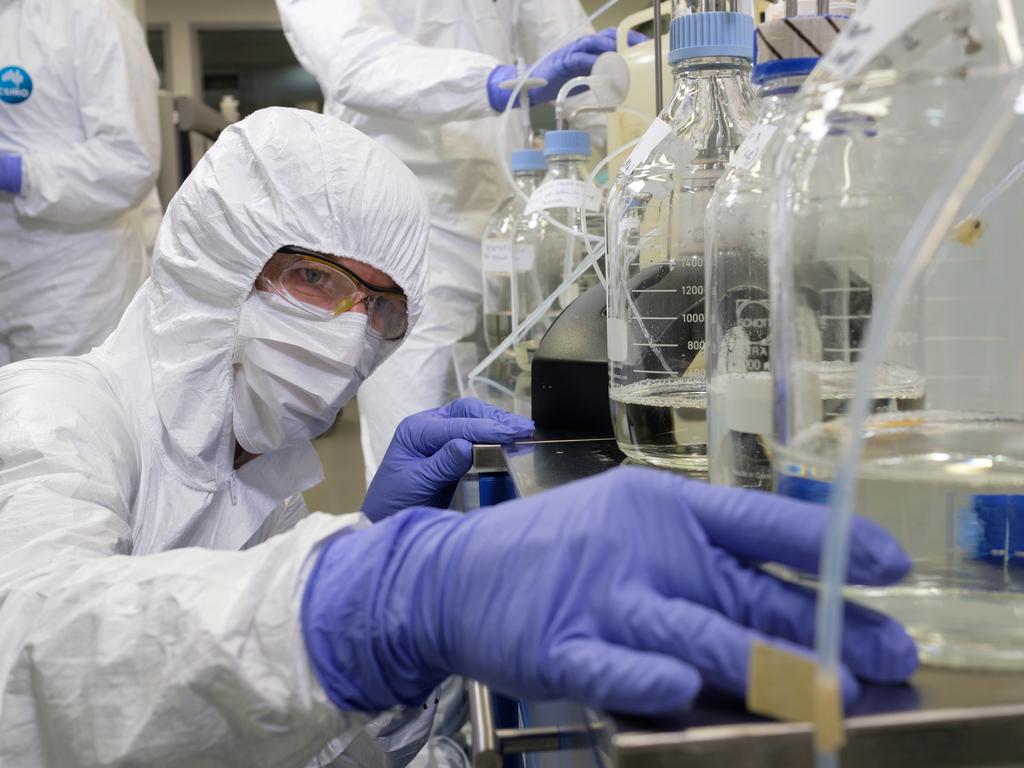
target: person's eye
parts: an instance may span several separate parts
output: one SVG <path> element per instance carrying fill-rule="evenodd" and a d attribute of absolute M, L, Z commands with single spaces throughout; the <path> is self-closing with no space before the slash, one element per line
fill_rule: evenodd
<path fill-rule="evenodd" d="M 320 270 L 313 268 L 306 268 L 302 270 L 302 277 L 304 282 L 309 285 L 317 285 L 323 280 L 324 276 Z"/>

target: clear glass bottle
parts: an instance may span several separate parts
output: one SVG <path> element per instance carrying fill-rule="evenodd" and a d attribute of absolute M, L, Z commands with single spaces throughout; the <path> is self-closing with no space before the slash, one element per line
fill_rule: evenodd
<path fill-rule="evenodd" d="M 525 318 L 555 291 L 588 254 L 588 248 L 595 248 L 605 233 L 601 191 L 589 181 L 587 165 L 591 152 L 590 135 L 586 131 L 558 130 L 545 133 L 544 155 L 548 164 L 548 171 L 533 194 L 524 214 L 519 220 L 515 230 L 516 290 L 518 317 Z M 516 346 L 516 358 L 523 370 L 528 370 L 533 354 L 546 330 L 561 311 L 581 293 L 599 282 L 596 272 L 589 270 L 559 296 L 546 318 L 532 327 Z M 554 226 L 547 217 L 563 226 Z"/>
<path fill-rule="evenodd" d="M 761 110 L 757 121 L 716 188 L 707 211 L 705 260 L 707 300 L 708 447 L 710 481 L 717 484 L 768 490 L 772 487 L 770 448 L 772 428 L 772 389 L 769 352 L 771 339 L 768 254 L 769 202 L 774 187 L 773 164 L 787 132 L 778 130 L 788 114 L 789 103 L 818 62 L 820 53 L 827 52 L 848 19 L 809 15 L 777 20 L 762 25 L 755 40 L 755 65 L 751 76 L 760 98 Z"/>
<path fill-rule="evenodd" d="M 853 21 L 861 33 L 841 38 L 793 104 L 792 140 L 780 151 L 771 238 L 772 359 L 775 399 L 773 460 L 778 491 L 801 499 L 827 500 L 850 435 L 847 411 L 864 354 L 868 320 L 888 330 L 878 366 L 864 372 L 873 386 L 862 455 L 856 467 L 856 510 L 895 534 L 914 561 L 912 574 L 891 588 L 850 588 L 850 597 L 901 619 L 915 640 L 926 664 L 1024 669 L 1024 323 L 1022 237 L 1024 129 L 1019 93 L 1024 63 L 1019 30 L 1024 30 L 1024 0 L 923 0 L 915 4 L 871 2 Z M 997 123 L 984 116 L 1001 97 L 1013 121 L 993 160 L 978 166 L 981 173 L 934 256 L 906 274 L 899 301 L 880 303 L 907 235 L 935 190 L 952 189 L 945 179 L 952 166 L 961 169 L 965 143 L 980 127 L 990 131 Z"/>
<path fill-rule="evenodd" d="M 519 195 L 511 194 L 499 206 L 488 222 L 482 242 L 483 303 L 485 341 L 488 351 L 492 350 L 511 333 L 513 326 L 513 298 L 514 246 L 515 228 L 525 209 L 525 203 Z M 531 195 L 543 179 L 548 167 L 542 150 L 522 149 L 512 151 L 510 164 L 514 182 L 519 190 L 527 197 Z"/>
<path fill-rule="evenodd" d="M 618 446 L 629 458 L 703 474 L 707 469 L 706 382 L 704 367 L 705 314 L 704 301 L 704 218 L 715 185 L 757 116 L 756 98 L 749 80 L 754 26 L 752 17 L 732 11 L 686 15 L 673 19 L 670 30 L 672 64 L 675 83 L 673 97 L 625 164 L 608 196 L 608 330 L 611 408 Z"/>

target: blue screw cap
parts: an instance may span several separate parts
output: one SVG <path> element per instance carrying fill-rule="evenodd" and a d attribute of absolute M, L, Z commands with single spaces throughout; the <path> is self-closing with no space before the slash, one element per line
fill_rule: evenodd
<path fill-rule="evenodd" d="M 561 130 L 557 131 L 549 131 L 545 134 L 543 153 L 545 157 L 573 155 L 589 156 L 591 152 L 591 144 L 590 135 L 587 131 L 573 130 Z"/>
<path fill-rule="evenodd" d="M 530 172 L 532 171 L 543 172 L 547 170 L 547 163 L 543 151 L 531 149 L 520 149 L 511 151 L 511 170 L 514 172 Z"/>
<path fill-rule="evenodd" d="M 704 57 L 732 57 L 753 59 L 753 36 L 755 29 L 753 17 L 745 13 L 729 12 L 701 12 L 678 17 L 672 20 L 670 28 L 670 44 L 669 63 L 673 64 L 689 58 Z"/>

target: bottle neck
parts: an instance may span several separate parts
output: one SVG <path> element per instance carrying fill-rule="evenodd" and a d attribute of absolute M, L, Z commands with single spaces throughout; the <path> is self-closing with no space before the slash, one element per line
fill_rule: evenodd
<path fill-rule="evenodd" d="M 786 114 L 789 104 L 807 78 L 806 75 L 774 78 L 761 84 L 757 88 L 757 94 L 760 100 L 760 110 L 758 120 L 759 124 L 772 124 L 781 120 Z"/>
<path fill-rule="evenodd" d="M 681 106 L 706 94 L 725 95 L 731 93 L 737 94 L 745 90 L 751 93 L 749 83 L 751 64 L 748 59 L 730 57 L 726 58 L 698 57 L 679 62 L 673 67 L 674 85 L 673 95 L 665 110 L 664 116 L 671 117 Z"/>
<path fill-rule="evenodd" d="M 742 78 L 749 78 L 752 66 L 751 60 L 740 57 L 695 57 L 682 60 L 673 65 L 672 69 L 677 89 L 687 81 L 707 80 L 733 77 Z"/>
<path fill-rule="evenodd" d="M 589 158 L 585 155 L 557 155 L 548 157 L 548 169 L 545 179 L 586 179 L 586 163 Z"/>
<path fill-rule="evenodd" d="M 747 59 L 735 57 L 699 57 L 678 62 L 674 68 L 675 88 L 673 96 L 660 117 L 678 130 L 686 131 L 696 145 L 703 147 L 713 145 L 720 147 L 730 146 L 742 140 L 741 128 L 751 123 L 756 112 L 755 96 L 750 82 L 751 64 Z"/>
<path fill-rule="evenodd" d="M 539 171 L 532 170 L 528 171 L 518 171 L 513 173 L 513 177 L 516 187 L 528 195 L 533 192 L 545 176 L 545 171 Z"/>

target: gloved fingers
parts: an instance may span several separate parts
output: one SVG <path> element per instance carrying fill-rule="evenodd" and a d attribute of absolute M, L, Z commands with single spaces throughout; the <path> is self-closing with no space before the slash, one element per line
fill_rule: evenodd
<path fill-rule="evenodd" d="M 566 81 L 575 77 L 589 76 L 597 59 L 597 55 L 585 52 L 574 52 L 567 55 L 563 61 L 562 74 Z"/>
<path fill-rule="evenodd" d="M 714 487 L 705 483 L 683 480 L 682 486 L 683 495 L 712 543 L 743 559 L 779 563 L 810 573 L 818 573 L 828 519 L 828 509 L 822 506 L 762 492 Z M 901 579 L 910 571 L 912 563 L 896 539 L 880 526 L 858 516 L 853 522 L 848 579 L 851 583 L 870 585 L 888 585 Z"/>
<path fill-rule="evenodd" d="M 725 585 L 723 605 L 717 606 L 732 619 L 760 632 L 808 647 L 814 645 L 816 612 L 815 593 L 799 585 L 785 582 L 759 570 L 748 568 L 723 557 L 720 569 L 721 583 Z M 882 614 L 851 603 L 845 603 L 841 659 L 857 677 L 880 682 L 902 682 L 909 678 L 917 668 L 917 654 L 914 642 L 898 622 Z"/>
<path fill-rule="evenodd" d="M 554 651 L 551 661 L 558 667 L 559 694 L 607 710 L 624 713 L 650 715 L 668 714 L 686 708 L 700 691 L 702 684 L 700 676 L 694 668 L 674 657 L 653 652 L 647 652 L 610 644 L 597 640 L 585 638 L 567 641 Z"/>
<path fill-rule="evenodd" d="M 584 36 L 567 46 L 571 52 L 584 52 L 596 55 L 616 50 L 616 39 L 614 34 L 608 36 L 602 33 Z"/>
<path fill-rule="evenodd" d="M 749 679 L 751 650 L 755 642 L 766 642 L 802 656 L 813 658 L 811 651 L 779 638 L 769 638 L 737 623 L 710 608 L 684 600 L 648 599 L 635 603 L 618 630 L 627 634 L 626 642 L 638 649 L 673 656 L 691 665 L 700 672 L 702 679 L 707 683 L 738 696 L 745 695 Z M 859 695 L 860 686 L 850 670 L 841 664 L 840 679 L 844 704 L 850 705 Z"/>
<path fill-rule="evenodd" d="M 535 428 L 534 422 L 530 419 L 504 410 L 474 398 L 461 398 L 451 402 L 437 410 L 438 415 L 445 417 L 463 417 L 491 419 L 500 423 L 517 427 L 524 431 L 532 432 Z"/>
<path fill-rule="evenodd" d="M 432 455 L 451 440 L 460 439 L 474 443 L 491 444 L 502 444 L 511 442 L 516 439 L 529 437 L 532 431 L 513 424 L 506 424 L 486 418 L 433 418 L 420 425 L 413 446 L 424 456 Z"/>
<path fill-rule="evenodd" d="M 473 463 L 473 443 L 463 439 L 453 439 L 446 443 L 442 447 L 426 460 L 423 472 L 430 480 L 446 484 L 455 483 L 469 471 Z"/>
<path fill-rule="evenodd" d="M 648 40 L 651 38 L 636 30 L 629 30 L 627 34 L 627 43 L 629 47 Z M 613 27 L 609 27 L 599 32 L 598 34 L 612 39 L 617 41 L 617 29 Z"/>

